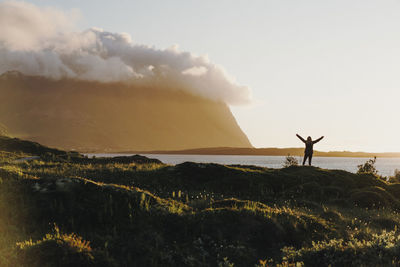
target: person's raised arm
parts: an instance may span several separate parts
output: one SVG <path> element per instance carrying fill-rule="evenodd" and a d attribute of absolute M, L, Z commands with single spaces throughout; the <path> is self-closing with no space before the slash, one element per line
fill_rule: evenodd
<path fill-rule="evenodd" d="M 299 134 L 296 134 L 296 135 L 302 142 L 306 143 L 306 140 L 302 138 Z"/>
<path fill-rule="evenodd" d="M 313 140 L 313 144 L 314 144 L 320 141 L 325 137 L 323 136 L 318 139 L 314 141 Z"/>

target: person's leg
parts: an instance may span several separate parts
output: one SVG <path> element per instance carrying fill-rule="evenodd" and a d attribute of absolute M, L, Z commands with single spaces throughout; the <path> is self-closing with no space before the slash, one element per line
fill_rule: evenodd
<path fill-rule="evenodd" d="M 309 161 L 309 165 L 311 166 L 312 159 L 312 155 L 311 153 L 308 157 Z"/>
<path fill-rule="evenodd" d="M 303 163 L 302 165 L 306 165 L 305 164 L 307 158 L 307 154 L 304 154 Z"/>

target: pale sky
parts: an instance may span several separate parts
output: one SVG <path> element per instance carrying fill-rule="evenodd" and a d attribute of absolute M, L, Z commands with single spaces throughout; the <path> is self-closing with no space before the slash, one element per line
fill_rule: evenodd
<path fill-rule="evenodd" d="M 303 145 L 295 136 L 296 132 L 305 137 L 310 135 L 315 139 L 324 134 L 325 139 L 316 145 L 315 150 L 340 150 L 380 152 L 400 151 L 400 121 L 399 116 L 400 86 L 400 1 L 342 0 L 326 1 L 312 0 L 153 0 L 84 0 L 37 0 L 28 2 L 41 6 L 51 6 L 67 11 L 77 8 L 81 14 L 79 25 L 81 31 L 95 26 L 111 32 L 128 32 L 136 43 L 152 45 L 158 48 L 165 48 L 178 44 L 181 50 L 201 55 L 207 54 L 211 61 L 220 65 L 241 84 L 252 88 L 253 102 L 250 106 L 235 106 L 231 108 L 239 124 L 255 147 L 299 147 Z"/>

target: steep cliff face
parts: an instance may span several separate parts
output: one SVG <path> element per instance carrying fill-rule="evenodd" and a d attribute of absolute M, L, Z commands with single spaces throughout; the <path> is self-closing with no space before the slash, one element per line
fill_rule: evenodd
<path fill-rule="evenodd" d="M 52 80 L 40 77 L 25 76 L 19 73 L 10 72 L 0 76 L 0 122 L 7 126 L 8 130 L 11 135 L 39 142 L 46 145 L 66 149 L 101 151 L 144 150 L 167 150 L 223 146 L 236 147 L 250 147 L 251 144 L 236 122 L 229 108 L 226 104 L 191 95 L 181 90 L 173 89 L 159 89 L 147 86 L 134 86 L 121 83 L 102 83 L 72 80 Z"/>

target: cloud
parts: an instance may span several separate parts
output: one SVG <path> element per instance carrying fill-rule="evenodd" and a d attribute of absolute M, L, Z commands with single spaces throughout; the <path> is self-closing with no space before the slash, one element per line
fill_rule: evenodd
<path fill-rule="evenodd" d="M 114 33 L 95 28 L 80 32 L 75 29 L 75 24 L 80 15 L 78 11 L 65 12 L 52 8 L 42 8 L 25 2 L 13 1 L 0 2 L 0 73 L 10 70 L 16 70 L 28 75 L 39 75 L 55 79 L 68 78 L 106 82 L 114 82 L 118 81 L 141 84 L 145 83 L 172 88 L 176 87 L 204 97 L 234 105 L 248 103 L 250 99 L 250 89 L 237 83 L 234 79 L 230 77 L 222 67 L 213 63 L 205 56 L 197 56 L 191 53 L 180 51 L 177 46 L 166 49 L 156 49 L 155 47 L 133 43 L 130 35 L 126 33 Z"/>
<path fill-rule="evenodd" d="M 202 66 L 200 67 L 194 67 L 187 69 L 182 72 L 182 74 L 187 75 L 198 76 L 202 76 L 206 74 L 208 70 L 204 67 Z"/>

